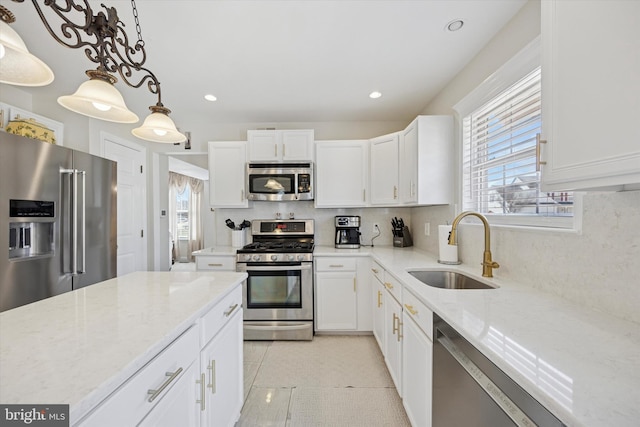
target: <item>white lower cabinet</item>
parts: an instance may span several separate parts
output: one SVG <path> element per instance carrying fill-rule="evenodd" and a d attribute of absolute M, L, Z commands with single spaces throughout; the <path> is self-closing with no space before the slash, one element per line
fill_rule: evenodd
<path fill-rule="evenodd" d="M 402 367 L 403 405 L 410 421 L 413 426 L 430 427 L 432 418 L 432 368 L 433 348 L 431 328 L 428 333 L 423 329 L 432 326 L 432 312 L 418 302 L 406 302 L 413 296 L 406 292 L 402 295 L 411 297 L 405 299 L 402 329 L 403 336 L 402 341 Z"/>
<path fill-rule="evenodd" d="M 239 418 L 244 398 L 243 387 L 243 368 L 242 309 L 236 309 L 227 324 L 204 348 L 201 352 L 200 365 L 200 371 L 204 381 L 202 388 L 204 395 L 204 401 L 202 405 L 202 419 L 201 426 L 233 426 Z"/>
<path fill-rule="evenodd" d="M 136 425 L 144 419 L 157 419 L 159 414 L 164 414 L 168 417 L 173 418 L 181 416 L 185 419 L 194 419 L 198 424 L 200 416 L 195 400 L 196 387 L 195 380 L 199 377 L 198 372 L 199 336 L 197 327 L 193 326 L 168 346 L 139 371 L 130 378 L 115 392 L 88 415 L 79 425 L 91 427 L 122 425 Z M 189 369 L 195 365 L 195 372 Z M 192 399 L 190 403 L 186 399 Z"/>
<path fill-rule="evenodd" d="M 327 331 L 371 331 L 372 326 L 370 297 L 370 284 L 367 273 L 369 262 L 369 258 L 333 256 L 331 257 L 318 256 L 314 257 L 315 270 L 315 330 L 320 332 Z"/>
<path fill-rule="evenodd" d="M 384 352 L 386 365 L 401 398 L 403 393 L 402 384 L 402 321 L 402 307 L 398 301 L 388 292 L 387 292 L 384 298 L 385 328 L 384 334 L 385 348 Z"/>
<path fill-rule="evenodd" d="M 383 354 L 385 362 L 412 426 L 417 427 L 432 427 L 432 371 L 433 349 L 432 337 L 433 321 L 433 312 L 399 281 L 388 272 L 377 261 L 371 261 L 370 277 L 372 282 L 373 332 Z"/>
<path fill-rule="evenodd" d="M 200 408 L 197 401 L 201 398 L 201 391 L 199 385 L 201 378 L 199 367 L 197 361 L 195 361 L 184 373 L 179 381 L 171 388 L 154 409 L 142 421 L 139 425 L 145 427 L 171 427 L 182 425 L 197 426 L 200 422 Z"/>
<path fill-rule="evenodd" d="M 235 255 L 199 255 L 195 257 L 196 259 L 196 270 L 199 271 L 235 271 L 236 267 L 235 259 Z"/>
<path fill-rule="evenodd" d="M 179 337 L 160 352 L 80 421 L 73 425 L 86 427 L 125 425 L 162 426 L 233 426 L 239 418 L 244 398 L 243 381 L 242 287 L 238 286 L 215 305 Z"/>
<path fill-rule="evenodd" d="M 373 294 L 373 334 L 377 341 L 380 348 L 384 350 L 385 344 L 384 338 L 385 304 L 385 296 L 386 292 L 382 281 L 379 277 L 384 275 L 384 272 L 378 264 L 374 262 L 371 268 L 372 273 L 371 275 L 371 279 Z"/>

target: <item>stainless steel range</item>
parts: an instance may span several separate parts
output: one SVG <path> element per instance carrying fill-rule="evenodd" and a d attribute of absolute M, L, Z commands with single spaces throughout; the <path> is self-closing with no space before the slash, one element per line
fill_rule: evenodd
<path fill-rule="evenodd" d="M 313 270 L 314 220 L 253 220 L 251 226 L 253 241 L 237 251 L 237 271 L 248 272 L 248 278 L 243 289 L 244 327 L 244 340 L 311 340 L 313 336 Z"/>

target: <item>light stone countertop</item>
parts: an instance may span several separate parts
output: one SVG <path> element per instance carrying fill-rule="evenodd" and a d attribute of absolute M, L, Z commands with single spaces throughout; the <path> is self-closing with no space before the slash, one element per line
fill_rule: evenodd
<path fill-rule="evenodd" d="M 72 424 L 105 398 L 158 353 L 190 327 L 194 322 L 243 281 L 247 273 L 221 272 L 136 272 L 0 313 L 0 401 L 4 404 L 18 403 L 35 404 L 70 404 L 70 419 Z"/>
<path fill-rule="evenodd" d="M 478 266 L 450 266 L 439 264 L 433 255 L 410 248 L 396 248 L 385 246 L 346 250 L 325 246 L 316 246 L 314 256 L 371 256 L 408 289 L 567 425 L 572 426 L 637 426 L 640 419 L 640 325 L 607 314 L 582 307 L 564 298 L 497 277 L 493 278 L 481 278 L 481 254 L 478 254 Z M 434 288 L 420 282 L 408 273 L 410 269 L 458 271 L 499 288 L 491 290 L 450 290 Z"/>

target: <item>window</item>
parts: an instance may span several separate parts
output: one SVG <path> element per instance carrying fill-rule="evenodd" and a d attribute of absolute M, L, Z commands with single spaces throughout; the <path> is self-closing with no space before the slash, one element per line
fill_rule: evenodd
<path fill-rule="evenodd" d="M 504 69 L 499 70 L 488 84 L 491 88 L 481 86 L 456 108 L 461 114 L 462 136 L 462 209 L 476 211 L 484 214 L 494 223 L 503 223 L 517 225 L 541 225 L 555 227 L 572 227 L 573 194 L 569 192 L 541 192 L 540 187 L 540 173 L 537 169 L 536 137 L 541 133 L 541 71 L 537 57 L 528 52 L 528 66 L 522 63 L 522 53 L 513 60 L 519 65 L 507 64 L 504 68 L 511 69 L 510 85 L 503 82 Z"/>
<path fill-rule="evenodd" d="M 182 193 L 177 193 L 176 198 L 176 238 L 179 240 L 187 240 L 190 238 L 189 227 L 190 223 L 189 221 L 190 199 L 190 187 L 187 185 Z"/>

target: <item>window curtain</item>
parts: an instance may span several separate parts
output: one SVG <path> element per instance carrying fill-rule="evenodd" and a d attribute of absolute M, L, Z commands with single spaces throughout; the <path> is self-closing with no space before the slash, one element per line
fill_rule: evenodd
<path fill-rule="evenodd" d="M 172 259 L 178 261 L 184 259 L 191 261 L 195 260 L 191 253 L 203 248 L 203 230 L 201 210 L 202 206 L 202 194 L 204 186 L 203 181 L 172 172 L 169 172 L 169 202 L 170 228 L 171 238 L 173 242 L 172 249 Z M 184 241 L 178 239 L 178 229 L 177 216 L 178 210 L 177 201 L 178 195 L 183 194 L 188 187 L 190 191 L 188 206 L 188 238 Z"/>

